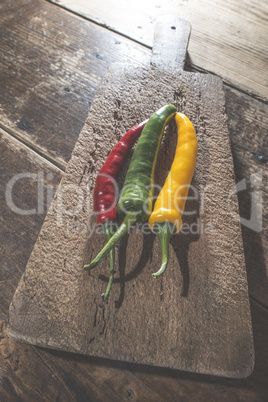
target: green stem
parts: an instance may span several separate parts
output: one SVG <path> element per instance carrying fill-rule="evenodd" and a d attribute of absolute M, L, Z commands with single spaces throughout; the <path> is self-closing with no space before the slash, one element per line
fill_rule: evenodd
<path fill-rule="evenodd" d="M 110 263 L 110 272 L 108 284 L 105 293 L 102 294 L 102 298 L 105 302 L 108 298 L 109 294 L 113 280 L 114 276 L 114 272 L 115 252 L 115 247 L 113 247 L 110 251 L 109 257 Z M 104 235 L 107 241 L 108 242 L 112 237 L 115 233 L 115 226 L 113 222 L 111 222 L 107 221 L 102 224 Z"/>
<path fill-rule="evenodd" d="M 151 275 L 155 278 L 156 278 L 163 274 L 165 271 L 168 263 L 169 255 L 169 245 L 170 239 L 172 235 L 176 230 L 175 226 L 169 222 L 163 222 L 159 223 L 154 224 L 154 232 L 158 234 L 159 241 L 160 241 L 162 256 L 162 264 L 159 270 Z"/>
<path fill-rule="evenodd" d="M 104 247 L 91 263 L 89 265 L 85 265 L 84 268 L 85 270 L 89 270 L 97 266 L 99 262 L 103 259 L 116 244 L 122 237 L 126 234 L 129 227 L 136 222 L 136 215 L 127 215 L 124 220 L 123 222 L 116 232 L 106 244 Z"/>

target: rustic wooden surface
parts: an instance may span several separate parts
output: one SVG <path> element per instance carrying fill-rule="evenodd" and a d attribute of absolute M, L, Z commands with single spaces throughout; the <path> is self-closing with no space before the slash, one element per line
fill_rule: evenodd
<path fill-rule="evenodd" d="M 0 105 L 0 126 L 30 147 L 37 151 L 62 169 L 65 169 L 78 136 L 83 126 L 90 105 L 100 80 L 110 63 L 115 60 L 130 62 L 137 61 L 142 64 L 149 60 L 150 54 L 148 50 L 93 24 L 86 23 L 70 14 L 56 8 L 56 12 L 52 13 L 52 6 L 46 2 L 36 0 L 32 3 L 27 1 L 2 1 L 0 5 L 1 37 L 0 49 L 2 57 Z M 99 47 L 100 41 L 105 46 Z M 67 136 L 66 125 L 69 129 Z M 38 15 L 34 12 L 38 9 Z"/>
<path fill-rule="evenodd" d="M 80 134 L 64 176 L 10 307 L 8 333 L 12 339 L 50 348 L 113 359 L 216 375 L 241 378 L 248 376 L 253 371 L 254 355 L 245 264 L 240 225 L 232 217 L 228 209 L 228 194 L 235 184 L 222 82 L 217 76 L 183 71 L 190 30 L 189 23 L 174 17 L 162 17 L 156 25 L 151 65 L 113 64 L 103 79 L 92 103 L 88 117 Z M 117 259 L 118 271 L 108 304 L 102 302 L 100 296 L 107 283 L 99 276 L 108 274 L 106 258 L 89 277 L 81 268 L 101 249 L 105 239 L 96 229 L 92 204 L 92 192 L 97 174 L 111 148 L 127 129 L 150 116 L 154 111 L 171 102 L 191 119 L 197 132 L 199 151 L 193 184 L 199 193 L 198 199 L 187 205 L 195 215 L 184 219 L 184 223 L 199 225 L 199 233 L 173 237 L 167 276 L 155 281 L 150 275 L 161 262 L 161 254 L 155 236 L 139 233 L 133 228 L 132 233 L 120 243 Z M 169 169 L 176 142 L 176 129 L 166 135 L 159 159 L 156 183 L 162 185 Z M 233 197 L 231 211 L 238 213 L 237 198 Z M 201 199 L 202 190 L 206 195 Z"/>
<path fill-rule="evenodd" d="M 1 392 L 1 400 L 169 400 L 266 400 L 267 392 L 268 357 L 267 342 L 267 240 L 264 230 L 260 233 L 255 233 L 249 229 L 242 227 L 250 294 L 256 361 L 253 374 L 245 380 L 231 380 L 123 363 L 116 363 L 101 359 L 77 356 L 15 343 L 6 337 L 5 330 L 8 308 L 19 280 L 24 270 L 45 215 L 17 216 L 5 204 L 4 194 L 8 181 L 13 174 L 27 171 L 37 173 L 40 167 L 40 150 L 36 144 L 39 136 L 44 145 L 42 150 L 51 158 L 53 143 L 61 133 L 72 140 L 63 141 L 59 150 L 62 159 L 68 161 L 74 144 L 86 117 L 87 111 L 101 77 L 111 62 L 133 57 L 142 65 L 150 59 L 150 51 L 123 37 L 43 1 L 19 1 L 6 1 L 1 3 L 0 23 L 1 37 L 1 89 L 1 109 L 8 108 L 9 124 L 3 129 L 12 133 L 4 135 L 9 139 L 1 149 L 1 224 L 0 229 L 1 247 Z M 237 181 L 246 177 L 247 189 L 239 193 L 239 208 L 247 216 L 251 192 L 249 180 L 251 174 L 262 170 L 263 182 L 260 188 L 263 192 L 263 199 L 267 201 L 267 135 L 267 105 L 236 89 L 225 86 L 226 103 Z M 45 142 L 43 122 L 35 126 L 31 133 L 28 126 L 23 130 L 16 125 L 20 113 L 15 108 L 16 102 L 27 99 L 22 117 L 33 126 L 39 114 L 33 116 L 32 109 L 43 100 L 42 111 L 47 115 L 46 124 L 52 123 Z M 61 98 L 60 79 L 68 81 L 73 65 L 78 75 L 73 82 L 70 96 L 66 96 L 66 107 L 73 116 L 74 125 L 65 123 L 66 117 L 60 108 L 57 99 Z M 27 181 L 15 191 L 20 206 L 37 206 L 37 185 Z M 71 51 L 60 68 L 51 72 L 45 57 L 54 52 L 55 58 L 60 51 L 59 43 Z M 82 71 L 90 62 L 90 69 L 87 74 L 89 82 L 96 82 L 86 93 L 81 83 Z M 62 172 L 50 164 L 44 172 L 53 173 L 54 190 Z M 28 80 L 23 72 L 30 70 L 29 62 L 33 53 L 39 70 L 33 68 Z M 83 67 L 79 68 L 81 61 L 77 65 L 77 50 L 85 50 Z M 31 92 L 30 82 L 37 77 L 41 85 Z M 267 227 L 267 209 L 263 203 L 263 229 Z M 95 44 L 98 54 L 86 50 Z M 31 139 L 23 148 L 21 143 L 27 136 Z M 79 107 L 74 108 L 74 93 L 79 102 Z M 46 44 L 46 55 L 42 50 L 41 42 Z M 61 34 L 57 43 L 55 29 Z M 46 87 L 55 95 L 47 96 Z M 108 10 L 103 9 L 104 19 Z M 21 138 L 18 143 L 13 137 Z"/>
<path fill-rule="evenodd" d="M 230 84 L 262 99 L 267 99 L 268 74 L 267 69 L 267 17 L 268 9 L 267 2 L 258 2 L 254 0 L 241 0 L 237 2 L 230 0 L 179 0 L 175 1 L 171 0 L 162 1 L 156 0 L 140 1 L 134 0 L 124 1 L 102 0 L 102 2 L 89 2 L 85 0 L 51 0 L 56 4 L 68 9 L 118 33 L 131 38 L 147 46 L 152 47 L 155 20 L 161 16 L 170 13 L 190 22 L 193 28 L 189 49 L 189 57 L 192 65 L 219 75 Z"/>

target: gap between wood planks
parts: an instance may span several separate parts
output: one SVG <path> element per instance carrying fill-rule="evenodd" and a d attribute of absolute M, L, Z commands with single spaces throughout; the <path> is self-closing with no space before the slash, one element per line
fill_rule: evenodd
<path fill-rule="evenodd" d="M 29 150 L 35 154 L 40 158 L 41 158 L 47 163 L 51 165 L 58 170 L 62 172 L 64 172 L 66 168 L 67 164 L 60 162 L 55 158 L 51 157 L 48 153 L 46 153 L 40 148 L 32 143 L 26 139 L 25 139 L 19 134 L 16 131 L 6 127 L 0 121 L 0 128 L 4 133 L 6 135 L 16 140 L 22 144 Z"/>
<path fill-rule="evenodd" d="M 80 13 L 70 9 L 61 4 L 55 3 L 54 1 L 48 0 L 44 0 L 46 1 L 54 6 L 60 7 L 62 9 L 71 14 L 81 18 L 82 19 L 89 22 L 106 29 L 116 34 L 142 46 L 148 49 L 152 50 L 152 46 L 150 46 L 140 41 L 109 26 L 108 24 L 100 22 L 97 21 Z"/>
<path fill-rule="evenodd" d="M 268 99 L 267 101 L 259 97 L 255 94 L 247 92 L 247 91 L 237 87 L 235 85 L 228 81 L 211 71 L 203 69 L 202 68 L 195 65 L 193 65 L 187 62 L 187 60 L 186 59 L 185 67 L 189 69 L 189 71 L 194 72 L 201 72 L 199 73 L 210 74 L 219 77 L 226 86 L 245 95 L 249 96 L 254 99 L 260 102 L 265 105 L 267 105 L 268 103 Z"/>
<path fill-rule="evenodd" d="M 54 0 L 44 0 L 49 3 L 59 7 L 69 13 L 103 28 L 129 40 L 144 47 L 144 48 L 152 50 L 152 46 L 149 45 L 141 41 L 136 38 L 129 35 L 111 26 L 105 22 L 98 21 L 95 19 L 87 15 L 83 15 L 82 11 L 77 11 L 72 9 L 65 5 Z M 267 105 L 268 101 L 261 96 L 249 89 L 248 90 L 238 87 L 228 80 L 220 75 L 208 69 L 203 68 L 199 66 L 194 63 L 190 63 L 186 61 L 186 67 L 191 67 L 191 71 L 195 72 L 195 71 L 199 72 L 208 73 L 218 76 L 230 87 L 240 91 L 242 93 L 249 95 L 253 98 L 262 101 Z"/>

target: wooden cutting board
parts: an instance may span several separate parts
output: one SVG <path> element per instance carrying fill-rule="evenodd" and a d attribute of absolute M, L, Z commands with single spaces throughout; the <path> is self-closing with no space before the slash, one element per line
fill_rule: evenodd
<path fill-rule="evenodd" d="M 246 272 L 240 224 L 237 217 L 238 208 L 223 89 L 221 80 L 215 76 L 183 71 L 190 30 L 188 22 L 172 17 L 163 17 L 156 25 L 153 51 L 150 65 L 113 64 L 101 83 L 64 175 L 11 304 L 7 332 L 12 339 L 44 347 L 119 360 L 223 376 L 240 378 L 248 376 L 253 370 L 254 354 Z M 155 280 L 150 274 L 160 267 L 161 257 L 158 239 L 147 229 L 134 227 L 129 235 L 124 237 L 117 248 L 115 279 L 108 304 L 100 298 L 107 285 L 109 266 L 107 258 L 89 274 L 82 269 L 97 253 L 105 243 L 103 235 L 97 230 L 95 217 L 92 211 L 92 195 L 96 175 L 110 150 L 129 128 L 148 117 L 159 108 L 171 102 L 190 118 L 196 129 L 199 145 L 197 165 L 192 184 L 195 188 L 187 202 L 183 231 L 172 238 L 170 249 L 170 262 L 165 275 Z M 158 161 L 156 183 L 163 184 L 172 160 L 176 143 L 176 128 L 172 126 L 166 130 Z"/>

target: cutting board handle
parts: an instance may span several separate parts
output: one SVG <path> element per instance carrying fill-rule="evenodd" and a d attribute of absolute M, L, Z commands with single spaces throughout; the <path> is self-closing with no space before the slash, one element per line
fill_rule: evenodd
<path fill-rule="evenodd" d="M 179 72 L 184 69 L 188 44 L 191 30 L 191 26 L 189 22 L 175 16 L 166 15 L 168 16 L 163 16 L 158 19 L 155 26 L 153 46 L 151 61 L 152 65 L 173 73 L 177 71 Z"/>

